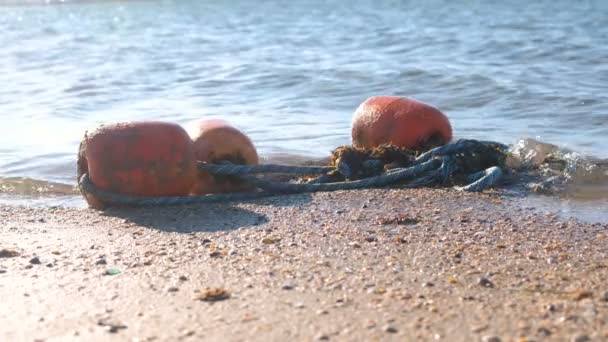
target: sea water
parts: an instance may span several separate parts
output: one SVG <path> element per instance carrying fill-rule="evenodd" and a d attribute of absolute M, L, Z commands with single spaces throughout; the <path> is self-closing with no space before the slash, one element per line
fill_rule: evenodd
<path fill-rule="evenodd" d="M 85 131 L 103 123 L 133 120 L 165 120 L 183 124 L 198 118 L 225 118 L 250 135 L 264 160 L 324 157 L 335 147 L 350 142 L 350 121 L 355 108 L 370 95 L 385 94 L 409 96 L 435 105 L 450 117 L 456 137 L 492 140 L 514 145 L 524 137 L 574 151 L 581 157 L 608 158 L 608 1 L 526 0 L 498 1 L 403 0 L 303 1 L 280 0 L 70 1 L 0 0 L 0 176 L 10 197 L 15 200 L 14 183 L 25 184 L 23 193 L 74 186 L 77 146 Z"/>

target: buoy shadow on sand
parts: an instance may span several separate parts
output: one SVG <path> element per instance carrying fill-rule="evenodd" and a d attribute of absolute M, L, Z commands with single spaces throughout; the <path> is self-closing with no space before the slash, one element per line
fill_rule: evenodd
<path fill-rule="evenodd" d="M 244 208 L 248 204 L 253 204 L 265 206 L 299 206 L 312 200 L 310 194 L 298 194 L 296 195 L 282 195 L 242 202 L 232 202 L 160 207 L 145 207 L 109 208 L 102 214 L 106 216 L 119 217 L 138 225 L 167 232 L 177 232 L 181 233 L 230 231 L 245 227 L 257 227 L 269 222 L 270 218 L 263 214 Z"/>

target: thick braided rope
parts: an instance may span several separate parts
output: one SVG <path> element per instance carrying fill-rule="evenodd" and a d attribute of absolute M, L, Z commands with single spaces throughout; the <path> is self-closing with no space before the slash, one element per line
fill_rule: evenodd
<path fill-rule="evenodd" d="M 359 180 L 342 182 L 328 183 L 306 183 L 302 184 L 278 182 L 246 176 L 242 178 L 251 182 L 263 190 L 275 193 L 290 193 L 313 192 L 325 191 L 348 190 L 368 188 L 381 187 L 389 185 L 409 178 L 418 176 L 426 172 L 437 168 L 441 163 L 441 159 L 433 159 L 424 163 L 397 171 Z"/>
<path fill-rule="evenodd" d="M 476 151 L 478 148 L 485 147 L 491 147 L 498 148 L 504 150 L 508 149 L 508 146 L 496 142 L 484 141 L 462 139 L 442 146 L 437 147 L 421 155 L 415 160 L 414 165 L 419 164 L 425 162 L 434 157 L 440 155 L 453 154 Z"/>
<path fill-rule="evenodd" d="M 330 175 L 326 174 L 324 174 L 322 175 L 317 177 L 307 182 L 307 183 L 312 184 L 326 183 L 331 182 L 332 178 L 333 179 Z"/>
<path fill-rule="evenodd" d="M 502 169 L 496 166 L 494 166 L 482 171 L 477 173 L 472 176 L 480 177 L 472 183 L 462 187 L 456 187 L 456 189 L 461 191 L 478 192 L 482 191 L 492 186 L 498 182 L 502 178 L 503 174 Z"/>
<path fill-rule="evenodd" d="M 265 192 L 231 193 L 221 194 L 197 195 L 175 196 L 160 196 L 156 197 L 148 196 L 136 196 L 117 193 L 101 189 L 94 185 L 90 180 L 86 172 L 81 177 L 78 183 L 79 187 L 83 193 L 90 193 L 98 198 L 103 202 L 113 205 L 130 206 L 156 206 L 193 204 L 236 201 L 241 201 L 272 196 L 275 194 Z"/>
<path fill-rule="evenodd" d="M 199 169 L 205 170 L 217 175 L 239 175 L 261 173 L 272 173 L 295 174 L 324 174 L 335 169 L 334 167 L 312 166 L 296 166 L 271 164 L 249 165 L 232 164 L 228 162 L 219 164 L 213 164 L 205 162 L 198 162 L 197 165 Z"/>

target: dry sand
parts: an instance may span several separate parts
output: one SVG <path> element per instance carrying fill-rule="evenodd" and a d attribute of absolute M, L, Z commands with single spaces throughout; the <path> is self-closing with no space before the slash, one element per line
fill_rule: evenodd
<path fill-rule="evenodd" d="M 521 199 L 501 193 L 475 194 L 433 189 L 386 189 L 284 196 L 242 203 L 168 208 L 145 208 L 99 212 L 85 209 L 0 207 L 0 341 L 101 341 L 258 340 L 263 341 L 372 340 L 514 341 L 608 341 L 608 226 L 566 220 L 525 207 Z M 229 298 L 213 302 L 200 300 L 200 291 L 210 286 L 227 290 Z M 118 269 L 120 274 L 106 275 L 107 269 Z"/>

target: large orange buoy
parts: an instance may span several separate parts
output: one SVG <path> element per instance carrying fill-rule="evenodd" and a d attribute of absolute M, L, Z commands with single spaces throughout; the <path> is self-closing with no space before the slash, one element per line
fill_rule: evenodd
<path fill-rule="evenodd" d="M 373 148 L 383 144 L 390 144 L 411 149 L 424 149 L 444 144 L 452 140 L 452 129 L 448 118 L 436 108 L 413 99 L 395 96 L 375 96 L 369 98 L 358 107 L 354 115 L 352 125 L 352 144 L 357 147 Z"/>
<path fill-rule="evenodd" d="M 77 166 L 78 177 L 87 172 L 92 183 L 99 188 L 123 194 L 145 196 L 163 196 L 188 195 L 195 181 L 197 173 L 195 156 L 191 140 L 183 128 L 176 124 L 161 122 L 132 122 L 105 125 L 90 133 L 86 133 L 80 145 Z M 90 194 L 84 194 L 90 206 L 96 208 L 102 208 L 106 205 Z"/>
<path fill-rule="evenodd" d="M 196 160 L 214 163 L 225 161 L 229 161 L 236 164 L 242 164 L 253 165 L 258 164 L 258 154 L 251 140 L 242 132 L 225 121 L 217 119 L 204 119 L 192 123 L 187 127 L 194 144 Z M 230 192 L 240 192 L 254 190 L 251 186 L 233 177 L 218 176 L 214 176 L 205 171 L 199 171 L 198 181 L 195 186 L 192 192 L 195 194 L 204 194 Z"/>

